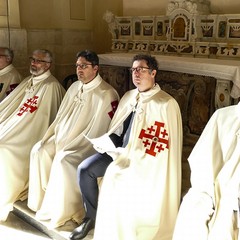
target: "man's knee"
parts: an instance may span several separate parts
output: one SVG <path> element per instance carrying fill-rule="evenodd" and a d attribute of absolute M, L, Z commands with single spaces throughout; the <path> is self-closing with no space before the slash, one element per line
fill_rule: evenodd
<path fill-rule="evenodd" d="M 89 165 L 85 164 L 82 164 L 83 162 L 82 163 L 78 165 L 77 171 L 77 175 L 78 183 L 80 187 L 86 185 L 86 184 L 89 180 L 90 176 L 89 171 Z"/>
<path fill-rule="evenodd" d="M 96 181 L 100 171 L 101 167 L 99 164 L 100 163 L 100 159 L 102 156 L 102 155 L 97 153 L 89 157 L 79 164 L 78 168 L 77 169 L 77 176 L 79 185 L 81 188 L 81 185 L 95 182 Z"/>

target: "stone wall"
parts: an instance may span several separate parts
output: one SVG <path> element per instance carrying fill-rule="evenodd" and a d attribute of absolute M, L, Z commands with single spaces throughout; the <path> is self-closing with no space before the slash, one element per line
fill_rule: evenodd
<path fill-rule="evenodd" d="M 0 29 L 0 33 L 1 45 L 9 46 L 9 34 L 10 36 L 10 45 L 14 52 L 15 53 L 14 64 L 24 77 L 29 75 L 29 63 L 28 58 L 35 49 L 42 48 L 50 50 L 53 54 L 54 58 L 53 64 L 51 70 L 54 76 L 61 82 L 67 76 L 75 72 L 76 53 L 81 50 L 93 48 L 93 42 L 92 31 L 86 30 L 72 30 L 68 29 L 64 30 L 30 29 L 31 30 L 21 29 L 12 29 L 9 31 L 6 29 Z"/>

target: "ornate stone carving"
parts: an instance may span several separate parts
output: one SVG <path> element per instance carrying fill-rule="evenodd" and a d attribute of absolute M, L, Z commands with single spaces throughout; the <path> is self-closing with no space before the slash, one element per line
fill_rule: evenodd
<path fill-rule="evenodd" d="M 119 17 L 115 16 L 109 11 L 105 12 L 104 19 L 108 22 L 109 30 L 112 35 L 112 52 L 140 52 L 142 51 L 154 54 L 177 55 L 185 55 L 195 57 L 228 58 L 234 59 L 240 57 L 240 14 L 220 15 L 209 14 L 210 10 L 210 5 L 208 0 L 173 0 L 168 3 L 166 15 L 158 16 L 139 16 Z"/>
<path fill-rule="evenodd" d="M 180 8 L 185 10 L 192 14 L 209 14 L 210 10 L 210 5 L 209 1 L 203 0 L 174 0 L 176 1 L 170 0 L 168 4 L 166 15 L 171 15 L 171 13 L 175 10 Z"/>
<path fill-rule="evenodd" d="M 117 22 L 115 18 L 115 16 L 112 12 L 108 11 L 106 11 L 103 17 L 103 19 L 107 22 L 109 31 L 111 34 L 113 39 L 117 39 L 118 37 L 119 32 L 118 31 Z"/>
<path fill-rule="evenodd" d="M 225 80 L 219 80 L 218 78 L 216 86 L 215 101 L 215 107 L 216 109 L 228 106 L 233 104 L 233 100 L 230 95 L 231 90 L 232 86 L 232 82 Z"/>
<path fill-rule="evenodd" d="M 111 66 L 101 65 L 100 68 L 99 72 L 103 79 L 113 86 L 117 91 L 118 92 L 120 97 L 122 97 L 124 93 L 128 90 L 129 90 L 129 72 L 128 68 L 124 67 L 116 66 Z"/>

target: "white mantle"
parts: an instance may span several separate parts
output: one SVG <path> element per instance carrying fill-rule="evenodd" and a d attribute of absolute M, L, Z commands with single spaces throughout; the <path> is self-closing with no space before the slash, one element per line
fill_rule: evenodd
<path fill-rule="evenodd" d="M 227 80 L 232 81 L 233 85 L 231 92 L 231 96 L 234 98 L 240 98 L 240 62 L 236 60 L 211 59 L 205 58 L 197 58 L 172 56 L 152 55 L 156 58 L 159 64 L 159 70 L 178 72 L 192 74 L 215 77 L 218 80 Z M 131 67 L 132 63 L 133 56 L 137 54 L 133 53 L 109 53 L 107 54 L 99 54 L 100 64 L 107 65 L 120 66 L 127 67 Z"/>

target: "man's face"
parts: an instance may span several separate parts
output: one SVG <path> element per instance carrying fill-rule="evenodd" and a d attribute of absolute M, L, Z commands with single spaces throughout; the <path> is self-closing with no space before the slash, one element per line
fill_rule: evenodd
<path fill-rule="evenodd" d="M 76 65 L 76 73 L 78 77 L 79 80 L 86 84 L 87 83 L 94 79 L 96 77 L 98 69 L 98 66 L 94 66 L 83 57 L 79 57 L 77 60 Z"/>
<path fill-rule="evenodd" d="M 145 60 L 136 60 L 138 61 L 134 61 L 132 67 L 132 80 L 134 85 L 138 88 L 139 92 L 144 92 L 149 90 L 154 86 L 155 82 L 155 80 L 156 70 L 149 69 L 147 65 Z"/>
<path fill-rule="evenodd" d="M 34 75 L 34 76 L 38 76 L 42 74 L 48 70 L 50 68 L 51 64 L 51 63 L 48 62 L 45 54 L 41 53 L 33 53 L 32 57 L 30 57 L 30 73 Z"/>
<path fill-rule="evenodd" d="M 10 64 L 10 58 L 7 56 L 6 55 L 4 50 L 2 49 L 0 49 L 0 70 L 4 69 L 4 68 Z"/>

